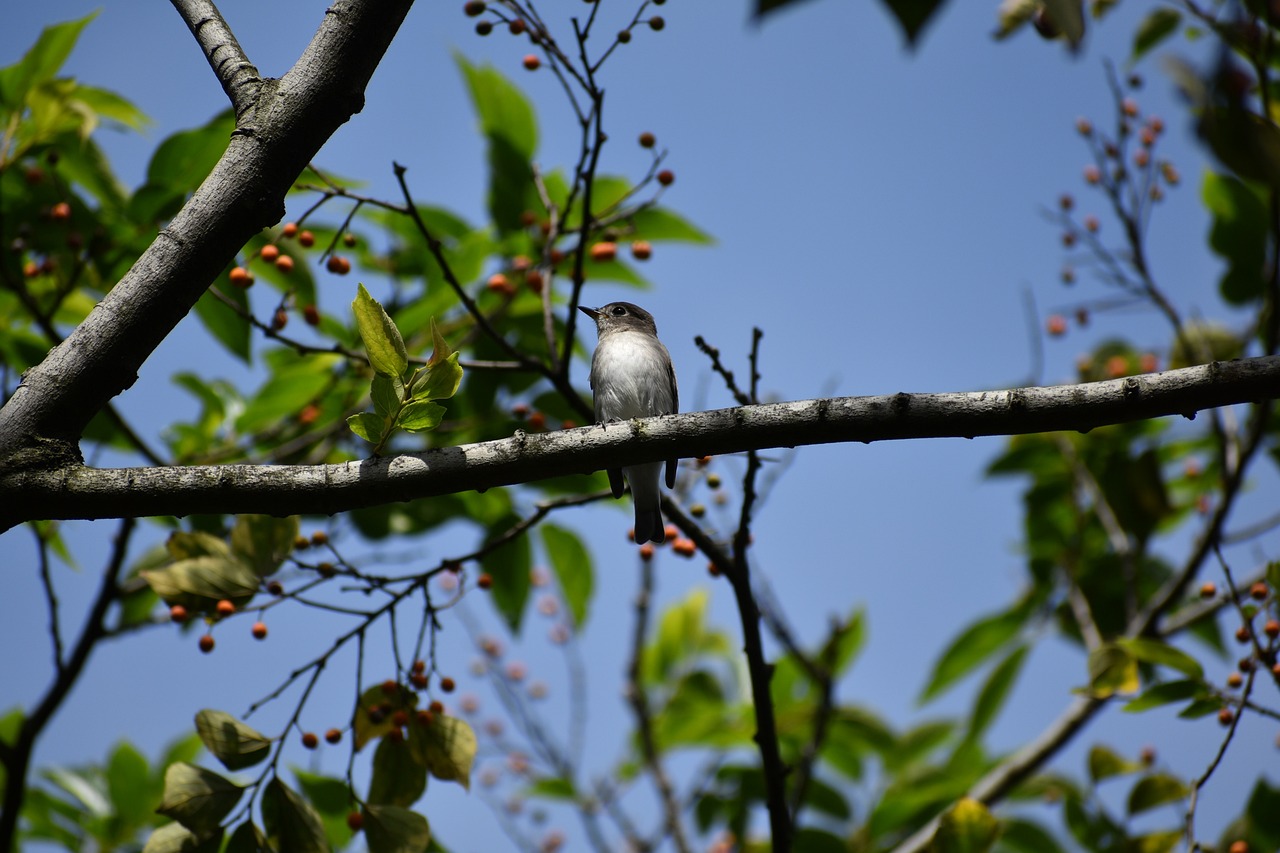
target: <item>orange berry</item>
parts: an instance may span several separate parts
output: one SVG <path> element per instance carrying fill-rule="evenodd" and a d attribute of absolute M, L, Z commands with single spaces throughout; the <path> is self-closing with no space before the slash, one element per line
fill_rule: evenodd
<path fill-rule="evenodd" d="M 1237 629 L 1235 633 L 1236 641 L 1242 644 L 1249 642 L 1252 636 L 1250 626 L 1246 624 Z"/>
<path fill-rule="evenodd" d="M 670 170 L 663 170 L 657 173 L 656 178 L 659 184 L 663 186 L 669 186 L 674 182 L 675 178 L 674 172 Z"/>
<path fill-rule="evenodd" d="M 237 266 L 230 271 L 229 278 L 232 285 L 241 288 L 249 288 L 254 282 L 253 278 L 246 268 Z"/>
<path fill-rule="evenodd" d="M 511 409 L 512 416 L 518 419 L 522 419 L 528 416 L 530 412 L 530 409 L 527 403 L 520 402 L 513 405 Z"/>
<path fill-rule="evenodd" d="M 415 689 L 422 690 L 428 686 L 429 681 L 428 677 L 423 673 L 415 672 L 410 675 L 410 682 Z"/>
<path fill-rule="evenodd" d="M 1067 322 L 1065 317 L 1059 314 L 1054 314 L 1047 318 L 1046 325 L 1046 330 L 1049 335 L 1055 337 L 1063 335 L 1067 330 Z"/>
<path fill-rule="evenodd" d="M 411 669 L 413 673 L 423 673 L 426 669 L 426 661 L 419 659 L 413 662 Z"/>
<path fill-rule="evenodd" d="M 294 267 L 294 261 L 289 255 L 281 255 L 276 258 L 275 263 L 276 268 L 281 272 L 285 274 L 291 273 Z"/>
<path fill-rule="evenodd" d="M 617 251 L 616 243 L 606 241 L 594 244 L 591 248 L 591 254 L 592 260 L 599 262 L 613 261 L 616 257 Z"/>
<path fill-rule="evenodd" d="M 1221 708 L 1218 713 L 1218 720 L 1221 725 L 1226 726 L 1230 725 L 1234 719 L 1234 714 L 1230 708 Z"/>
<path fill-rule="evenodd" d="M 1150 153 L 1145 149 L 1138 149 L 1134 154 L 1133 158 L 1135 166 L 1142 168 L 1146 167 L 1150 161 Z"/>
<path fill-rule="evenodd" d="M 1206 582 L 1201 585 L 1199 594 L 1203 598 L 1208 599 L 1213 597 L 1217 594 L 1216 585 L 1212 582 Z"/>
<path fill-rule="evenodd" d="M 664 529 L 664 535 L 666 539 L 671 540 L 675 539 L 679 537 L 679 529 L 673 524 L 667 524 Z"/>
<path fill-rule="evenodd" d="M 59 202 L 52 207 L 50 211 L 51 218 L 55 221 L 64 222 L 70 219 L 72 213 L 70 205 L 66 202 Z"/>
<path fill-rule="evenodd" d="M 301 739 L 302 745 L 307 749 L 314 749 L 319 745 L 319 740 L 316 734 L 312 732 L 306 732 L 302 734 Z"/>
<path fill-rule="evenodd" d="M 646 542 L 639 547 L 639 554 L 642 560 L 648 562 L 654 557 L 655 549 L 652 543 Z"/>
<path fill-rule="evenodd" d="M 350 261 L 343 256 L 335 255 L 331 255 L 326 262 L 326 267 L 328 271 L 339 275 L 344 275 L 350 272 L 351 268 Z"/>
<path fill-rule="evenodd" d="M 1273 619 L 1269 619 L 1264 625 L 1263 631 L 1269 638 L 1274 639 L 1280 636 L 1280 621 Z"/>
<path fill-rule="evenodd" d="M 280 251 L 277 245 L 272 244 L 268 244 L 263 246 L 259 253 L 262 260 L 269 263 L 273 263 L 280 255 Z"/>
<path fill-rule="evenodd" d="M 1112 378 L 1120 378 L 1129 374 L 1129 365 L 1128 361 L 1124 356 L 1116 355 L 1108 359 L 1106 363 L 1105 368 L 1107 375 Z"/>
<path fill-rule="evenodd" d="M 328 544 L 330 538 L 325 530 L 314 530 L 310 537 L 311 543 L 316 546 L 322 546 Z"/>
<path fill-rule="evenodd" d="M 286 238 L 292 238 L 297 235 L 299 226 L 294 222 L 286 222 L 282 228 L 282 236 Z"/>
<path fill-rule="evenodd" d="M 315 245 L 315 237 L 312 231 L 304 230 L 298 236 L 299 244 L 305 248 L 309 248 Z"/>
<path fill-rule="evenodd" d="M 1228 675 L 1226 683 L 1229 688 L 1236 689 L 1240 687 L 1243 682 L 1243 678 L 1239 672 L 1233 672 Z"/>
<path fill-rule="evenodd" d="M 305 550 L 309 548 L 311 544 L 311 542 L 309 538 L 301 536 L 297 536 L 294 541 L 294 550 Z"/>
<path fill-rule="evenodd" d="M 546 427 L 546 416 L 543 412 L 535 411 L 528 416 L 527 422 L 531 430 L 538 431 L 543 431 Z"/>
<path fill-rule="evenodd" d="M 642 132 L 639 136 L 638 141 L 641 147 L 646 148 L 653 148 L 656 143 L 656 138 L 654 134 L 650 132 Z"/>
<path fill-rule="evenodd" d="M 1228 853 L 1249 853 L 1250 849 L 1247 841 L 1243 840 L 1237 840 L 1232 843 L 1228 849 Z"/>
<path fill-rule="evenodd" d="M 479 575 L 476 582 L 478 587 L 486 590 L 491 588 L 493 584 L 493 578 L 489 573 L 485 572 Z"/>
<path fill-rule="evenodd" d="M 298 418 L 298 422 L 303 425 L 309 425 L 315 422 L 319 418 L 321 411 L 319 407 L 314 404 L 307 404 L 299 413 Z"/>
<path fill-rule="evenodd" d="M 1138 106 L 1134 100 L 1126 97 L 1122 102 L 1122 109 L 1125 115 L 1132 118 L 1138 115 L 1139 110 Z"/>
<path fill-rule="evenodd" d="M 317 307 L 314 303 L 304 306 L 303 312 L 304 318 L 309 325 L 316 326 L 320 325 L 321 317 Z"/>
<path fill-rule="evenodd" d="M 215 607 L 216 614 L 221 617 L 226 617 L 235 613 L 236 608 L 234 603 L 226 598 L 218 601 Z"/>
<path fill-rule="evenodd" d="M 450 677 L 444 677 L 440 679 L 440 687 L 442 691 L 448 693 L 453 692 L 456 686 L 454 679 Z"/>
<path fill-rule="evenodd" d="M 697 546 L 692 540 L 684 538 L 678 538 L 672 544 L 672 550 L 679 555 L 686 557 L 693 557 L 697 550 Z"/>
<path fill-rule="evenodd" d="M 279 308 L 274 313 L 271 325 L 271 329 L 277 331 L 282 330 L 287 325 L 288 319 L 288 314 L 285 308 Z"/>
<path fill-rule="evenodd" d="M 495 273 L 487 280 L 486 285 L 489 290 L 493 292 L 505 295 L 509 295 L 514 292 L 512 287 L 507 277 L 501 273 Z"/>
<path fill-rule="evenodd" d="M 258 621 L 252 625 L 251 632 L 254 639 L 263 640 L 268 636 L 268 629 L 265 623 Z"/>
<path fill-rule="evenodd" d="M 1078 118 L 1076 121 L 1076 128 L 1079 133 L 1084 136 L 1088 136 L 1092 134 L 1093 128 L 1091 122 L 1085 118 Z"/>
<path fill-rule="evenodd" d="M 536 294 L 541 294 L 545 285 L 545 280 L 542 272 L 536 269 L 530 269 L 525 274 L 525 282 L 527 287 Z"/>
<path fill-rule="evenodd" d="M 353 234 L 349 232 L 343 234 L 342 240 L 344 245 L 349 248 L 356 246 L 357 242 L 357 237 Z"/>
<path fill-rule="evenodd" d="M 1264 581 L 1258 581 L 1251 585 L 1249 593 L 1252 598 L 1260 601 L 1266 599 L 1268 594 L 1268 584 Z"/>
<path fill-rule="evenodd" d="M 1085 167 L 1084 172 L 1084 177 L 1087 183 L 1091 185 L 1097 185 L 1101 180 L 1101 170 L 1095 165 L 1090 165 Z"/>
<path fill-rule="evenodd" d="M 336 744 L 340 742 L 342 737 L 342 732 L 336 728 L 331 728 L 325 732 L 325 740 L 330 744 Z"/>
<path fill-rule="evenodd" d="M 204 634 L 199 638 L 198 645 L 200 651 L 207 654 L 212 652 L 215 647 L 215 640 L 211 634 Z"/>
<path fill-rule="evenodd" d="M 175 604 L 170 609 L 170 620 L 175 623 L 181 624 L 187 621 L 189 614 L 187 608 L 180 604 Z"/>
<path fill-rule="evenodd" d="M 29 260 L 23 267 L 23 273 L 26 278 L 33 278 L 39 276 L 41 272 L 41 268 L 39 264 L 33 260 Z"/>
<path fill-rule="evenodd" d="M 522 63 L 525 68 L 530 71 L 534 71 L 538 69 L 541 63 L 539 57 L 534 54 L 528 54 L 523 58 Z"/>
<path fill-rule="evenodd" d="M 638 260 L 646 260 L 650 258 L 652 254 L 652 245 L 647 241 L 640 240 L 631 243 L 630 250 L 633 257 Z"/>
<path fill-rule="evenodd" d="M 1145 353 L 1140 358 L 1140 370 L 1144 373 L 1152 373 L 1158 370 L 1159 365 L 1157 356 L 1153 353 Z"/>

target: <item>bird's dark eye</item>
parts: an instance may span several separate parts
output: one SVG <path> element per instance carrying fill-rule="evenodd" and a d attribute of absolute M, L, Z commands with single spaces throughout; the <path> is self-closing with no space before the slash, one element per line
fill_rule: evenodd
<path fill-rule="evenodd" d="M 614 316 L 617 317 L 625 316 L 627 313 L 626 307 L 620 306 L 614 306 L 610 313 Z"/>

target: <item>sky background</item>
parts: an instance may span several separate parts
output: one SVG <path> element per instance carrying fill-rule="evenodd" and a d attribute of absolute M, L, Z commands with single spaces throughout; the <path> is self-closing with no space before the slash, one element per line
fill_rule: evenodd
<path fill-rule="evenodd" d="M 1076 194 L 1080 211 L 1100 213 L 1104 238 L 1118 229 L 1080 178 L 1090 155 L 1073 129 L 1077 115 L 1112 120 L 1103 61 L 1125 62 L 1136 23 L 1149 4 L 1126 2 L 1090 34 L 1078 57 L 1028 31 L 995 43 L 995 3 L 948 3 L 913 52 L 878 3 L 810 2 L 755 26 L 744 3 L 673 2 L 662 7 L 665 31 L 642 31 L 605 66 L 607 147 L 601 171 L 640 178 L 649 160 L 633 141 L 640 131 L 655 132 L 678 179 L 663 201 L 717 238 L 714 247 L 660 246 L 643 271 L 656 286 L 642 295 L 608 283 L 587 289 L 591 304 L 627 297 L 652 311 L 675 362 L 685 410 L 732 405 L 692 338 L 705 336 L 742 376 L 753 325 L 763 329 L 762 387 L 772 399 L 979 389 L 1073 381 L 1075 359 L 1103 338 L 1121 336 L 1163 354 L 1170 334 L 1152 310 L 1109 314 L 1044 345 L 1043 369 L 1034 374 L 1042 317 L 1109 294 L 1086 276 L 1071 290 L 1057 280 L 1066 254 L 1044 213 L 1063 191 Z M 916 702 L 937 653 L 976 616 L 1005 608 L 1022 590 L 1020 482 L 982 479 L 1001 439 L 892 442 L 807 448 L 791 457 L 757 517 L 753 558 L 803 640 L 817 642 L 831 617 L 862 606 L 869 617 L 870 642 L 838 698 L 874 709 L 897 727 L 968 709 L 976 678 L 923 709 Z M 404 163 L 417 198 L 482 222 L 486 187 L 484 146 L 453 54 L 493 63 L 526 91 L 538 109 L 543 167 L 569 165 L 577 150 L 576 128 L 554 77 L 520 68 L 527 44 L 504 34 L 480 39 L 457 4 L 417 3 L 371 82 L 364 110 L 338 132 L 316 160 L 339 174 L 367 180 L 367 193 L 398 200 L 390 164 Z M 226 625 L 213 656 L 197 652 L 194 635 L 164 628 L 102 647 L 40 744 L 37 766 L 103 759 L 116 739 L 127 738 L 153 756 L 205 706 L 241 713 L 344 624 L 281 608 L 265 645 Z M 0 36 L 0 66 L 15 62 L 44 25 L 101 9 L 65 68 L 70 75 L 131 97 L 155 122 L 146 133 L 98 135 L 126 186 L 137 187 L 157 142 L 226 108 L 226 99 L 185 26 L 168 5 L 47 0 L 8 9 Z M 629 504 L 559 518 L 586 535 L 595 558 L 597 590 L 579 649 L 589 675 L 588 767 L 601 774 L 614 762 L 636 566 L 625 535 Z M 1214 299 L 1220 265 L 1208 250 L 1198 187 L 1205 161 L 1169 79 L 1148 58 L 1138 102 L 1170 125 L 1162 149 L 1186 179 L 1156 212 L 1149 245 L 1156 279 L 1184 313 L 1231 320 Z M 9 571 L 0 616 L 0 709 L 33 702 L 51 675 L 45 616 L 30 533 L 20 528 L 0 537 L 0 555 Z M 168 381 L 181 368 L 244 383 L 259 376 L 213 348 L 196 320 L 189 317 L 152 357 L 118 405 L 153 443 L 166 424 L 193 414 L 193 401 Z M 1128 717 L 1112 708 L 1055 765 L 1080 776 L 1088 746 L 1103 741 L 1130 755 L 1151 743 L 1180 775 L 1201 773 L 1222 734 L 1212 718 L 1190 724 L 1160 712 Z M 1086 677 L 1082 655 L 1050 640 L 1040 644 L 989 740 L 994 750 L 1015 748 L 1054 719 Z M 310 40 L 326 6 L 323 2 L 235 0 L 219 7 L 263 76 L 284 74 Z M 1275 766 L 1274 727 L 1249 716 L 1201 804 L 1202 837 L 1215 838 L 1263 768 Z M 459 852 L 508 846 L 476 794 L 434 782 L 421 806 L 443 842 Z M 113 523 L 68 525 L 81 571 L 58 570 L 65 625 L 73 625 L 95 586 Z M 664 553 L 658 560 L 659 607 L 702 587 L 711 590 L 713 620 L 739 642 L 730 591 L 706 578 L 702 563 Z M 555 727 L 563 724 L 564 663 L 545 637 L 550 622 L 530 612 L 520 658 L 553 689 L 542 708 Z M 320 731 L 348 717 L 352 661 L 337 660 L 303 721 Z M 459 620 L 447 623 L 441 652 L 489 714 L 495 703 L 465 670 L 475 651 Z M 471 544 L 464 531 L 439 539 L 391 543 L 386 551 L 420 554 L 424 565 Z M 1273 513 L 1280 490 L 1269 476 L 1257 481 L 1234 527 Z M 356 281 L 320 276 L 320 303 L 330 313 L 346 310 Z M 1242 576 L 1280 544 L 1274 533 L 1232 556 Z M 253 721 L 270 733 L 293 706 L 278 704 Z M 562 26 L 581 4 L 545 3 L 546 17 Z M 475 600 L 467 609 L 482 631 L 496 631 L 487 607 Z M 343 767 L 345 748 L 318 759 L 329 772 Z M 724 459 L 719 469 L 731 485 L 742 465 Z M 1191 45 L 1175 38 L 1171 51 L 1200 61 Z M 139 550 L 164 536 L 154 527 L 138 538 Z M 565 827 L 572 850 L 583 843 L 577 823 Z M 1163 549 L 1176 560 L 1186 540 L 1174 537 Z M 1180 817 L 1164 811 L 1154 823 L 1173 827 Z M 609 0 L 620 16 L 635 7 Z"/>

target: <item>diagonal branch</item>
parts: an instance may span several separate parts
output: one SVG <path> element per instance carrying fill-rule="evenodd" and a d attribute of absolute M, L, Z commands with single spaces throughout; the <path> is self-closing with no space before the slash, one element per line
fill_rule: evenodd
<path fill-rule="evenodd" d="M 646 418 L 607 427 L 593 426 L 536 435 L 519 432 L 511 438 L 341 464 L 306 466 L 257 465 L 95 469 L 67 460 L 61 465 L 0 465 L 0 532 L 22 521 L 50 518 L 113 518 L 211 513 L 330 514 L 357 508 L 532 481 L 666 459 L 815 444 L 1087 430 L 1110 424 L 1169 415 L 1193 416 L 1198 410 L 1275 397 L 1280 391 L 1280 356 L 1208 364 L 1145 376 L 1076 385 L 983 392 L 832 398 Z"/>
<path fill-rule="evenodd" d="M 232 104 L 237 118 L 250 110 L 255 103 L 263 82 L 256 67 L 251 63 L 212 0 L 170 0 L 192 33 Z"/>

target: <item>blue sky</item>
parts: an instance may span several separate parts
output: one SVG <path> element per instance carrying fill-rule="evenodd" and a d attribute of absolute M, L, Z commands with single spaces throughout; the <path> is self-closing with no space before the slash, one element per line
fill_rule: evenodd
<path fill-rule="evenodd" d="M 878 3 L 803 3 L 755 27 L 744 4 L 668 2 L 662 33 L 643 31 L 606 66 L 606 171 L 639 177 L 648 161 L 632 140 L 644 129 L 656 133 L 678 178 L 664 200 L 717 238 L 713 248 L 660 246 L 645 270 L 655 288 L 639 295 L 607 284 L 589 291 L 590 303 L 630 298 L 652 311 L 677 367 L 685 409 L 731 405 L 692 340 L 701 333 L 741 371 L 754 325 L 763 328 L 762 386 L 774 399 L 1008 387 L 1030 381 L 1033 359 L 1027 293 L 1043 315 L 1108 293 L 1086 277 L 1070 291 L 1057 282 L 1065 251 L 1041 211 L 1067 191 L 1116 235 L 1100 197 L 1089 197 L 1080 174 L 1090 157 L 1072 128 L 1077 115 L 1110 121 L 1103 60 L 1124 63 L 1142 4 L 1128 2 L 1092 31 L 1078 58 L 1028 32 L 994 43 L 995 4 L 949 3 L 913 53 Z M 960 627 L 1016 598 L 1021 582 L 1019 483 L 981 479 L 1003 442 L 982 438 L 806 448 L 790 459 L 757 520 L 755 560 L 803 638 L 815 642 L 831 615 L 862 605 L 870 618 L 870 642 L 840 698 L 873 707 L 896 725 L 968 708 L 972 682 L 922 710 L 915 703 L 935 655 Z M 481 221 L 485 194 L 484 150 L 453 54 L 495 64 L 523 87 L 538 107 L 541 164 L 568 165 L 576 152 L 576 130 L 553 77 L 520 68 L 526 45 L 504 34 L 478 39 L 458 4 L 417 4 L 371 83 L 364 110 L 338 132 L 317 160 L 339 174 L 365 179 L 368 193 L 397 198 L 390 162 L 405 164 L 418 198 Z M 197 709 L 211 705 L 237 713 L 318 648 L 329 623 L 310 613 L 276 621 L 266 645 L 223 631 L 216 655 L 199 656 L 192 638 L 164 629 L 102 649 L 41 744 L 39 764 L 101 759 L 116 738 L 127 737 L 151 752 L 184 730 Z M 101 139 L 126 185 L 138 186 L 154 145 L 174 131 L 202 124 L 227 103 L 183 23 L 167 5 L 116 3 L 103 6 L 67 66 L 69 74 L 130 96 L 155 122 L 145 136 L 103 133 Z M 1208 253 L 1197 187 L 1205 161 L 1170 82 L 1148 58 L 1137 100 L 1171 127 L 1163 148 L 1186 179 L 1156 213 L 1150 244 L 1156 278 L 1186 314 L 1224 318 L 1213 297 L 1220 264 Z M 561 519 L 587 535 L 596 558 L 597 592 L 581 649 L 591 679 L 590 766 L 603 773 L 617 754 L 613 721 L 621 711 L 626 625 L 636 572 L 624 536 L 629 509 L 610 508 Z M 29 532 L 15 529 L 0 538 L 10 578 L 0 609 L 0 648 L 32 650 L 0 664 L 0 708 L 31 701 L 49 677 L 44 615 Z M 192 405 L 167 379 L 178 367 L 243 381 L 239 364 L 211 354 L 198 324 L 189 318 L 153 357 L 119 405 L 150 437 Z M 1221 735 L 1213 720 L 1190 724 L 1161 713 L 1130 717 L 1111 711 L 1057 765 L 1078 775 L 1088 744 L 1103 741 L 1131 754 L 1152 742 L 1177 772 L 1195 776 L 1208 763 Z M 1081 655 L 1050 642 L 1038 649 L 993 736 L 993 749 L 1014 748 L 1054 718 L 1086 675 Z M 266 76 L 287 71 L 319 24 L 324 3 L 236 1 L 219 5 L 252 60 Z M 1046 342 L 1041 383 L 1072 381 L 1076 357 L 1104 338 L 1120 335 L 1161 352 L 1170 335 L 1154 312 L 1128 310 Z M 1251 718 L 1202 801 L 1201 826 L 1214 838 L 1271 755 L 1273 730 Z M 477 798 L 437 783 L 421 806 L 448 845 L 463 852 L 505 845 Z M 87 14 L 98 3 L 48 0 L 11 9 L 0 33 L 0 66 L 16 60 L 45 24 Z M 84 523 L 70 525 L 82 569 L 58 577 L 68 623 L 90 594 L 112 526 Z M 660 600 L 669 603 L 708 583 L 700 564 L 664 554 L 659 565 Z M 555 686 L 562 666 L 533 614 L 524 659 Z M 1276 482 L 1262 479 L 1237 519 L 1240 526 L 1275 509 Z M 321 281 L 321 307 L 338 312 L 351 300 L 353 278 Z M 329 678 L 319 698 L 344 720 L 350 677 Z M 444 636 L 463 682 L 472 647 L 455 623 Z M 711 584 L 714 618 L 737 640 L 727 586 Z M 1243 571 L 1278 544 L 1275 533 L 1237 556 Z M 437 557 L 459 539 L 388 547 Z M 721 470 L 730 484 L 741 467 L 728 459 Z M 564 708 L 553 689 L 548 719 Z"/>

